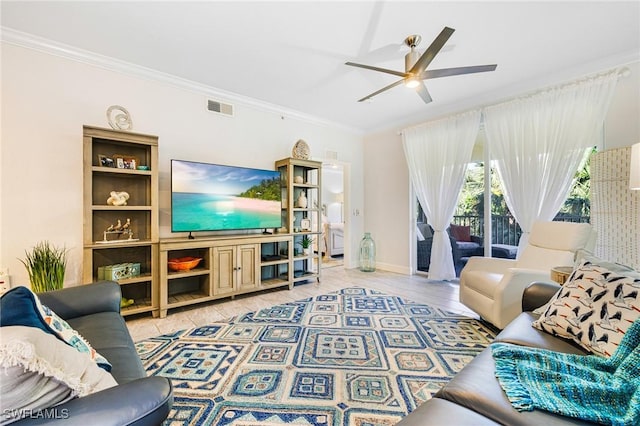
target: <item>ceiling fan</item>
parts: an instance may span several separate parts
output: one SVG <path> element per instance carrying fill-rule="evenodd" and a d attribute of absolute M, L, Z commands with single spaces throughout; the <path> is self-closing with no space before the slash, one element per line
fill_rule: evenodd
<path fill-rule="evenodd" d="M 346 65 L 363 68 L 395 75 L 403 78 L 357 101 L 360 102 L 367 100 L 387 90 L 404 83 L 406 87 L 414 88 L 425 103 L 430 103 L 432 99 L 423 81 L 423 80 L 458 75 L 483 72 L 494 71 L 497 66 L 496 64 L 488 65 L 459 67 L 434 70 L 425 70 L 428 66 L 443 47 L 455 30 L 446 26 L 422 55 L 415 49 L 422 39 L 419 35 L 410 35 L 403 42 L 410 48 L 410 52 L 405 55 L 405 72 L 398 71 L 372 66 L 350 62 L 346 62 Z"/>

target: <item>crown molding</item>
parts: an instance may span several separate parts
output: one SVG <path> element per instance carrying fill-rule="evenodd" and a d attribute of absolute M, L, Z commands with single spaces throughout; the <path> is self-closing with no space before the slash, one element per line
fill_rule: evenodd
<path fill-rule="evenodd" d="M 213 97 L 220 100 L 271 113 L 284 117 L 295 119 L 319 126 L 338 128 L 357 135 L 364 135 L 363 129 L 356 128 L 324 119 L 298 111 L 206 85 L 163 72 L 82 49 L 28 33 L 23 32 L 4 26 L 0 26 L 0 40 L 3 42 L 30 49 L 108 70 L 148 80 L 165 83 L 181 89 Z"/>

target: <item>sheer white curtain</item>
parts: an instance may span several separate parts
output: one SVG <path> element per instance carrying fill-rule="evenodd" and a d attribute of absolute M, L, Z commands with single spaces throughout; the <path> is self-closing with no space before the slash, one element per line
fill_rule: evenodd
<path fill-rule="evenodd" d="M 480 111 L 476 110 L 402 130 L 403 144 L 412 184 L 429 223 L 434 228 L 434 234 L 429 271 L 429 279 L 448 280 L 456 277 L 451 250 L 451 244 L 446 231 L 452 219 L 463 182 L 467 166 L 471 159 L 472 150 L 479 129 Z"/>
<path fill-rule="evenodd" d="M 486 108 L 484 112 L 484 125 L 492 156 L 496 162 L 496 168 L 503 185 L 505 202 L 524 232 L 519 243 L 520 249 L 526 245 L 532 224 L 537 220 L 549 221 L 553 219 L 568 195 L 576 172 L 585 158 L 586 151 L 597 144 L 602 131 L 603 121 L 617 82 L 618 70 Z"/>

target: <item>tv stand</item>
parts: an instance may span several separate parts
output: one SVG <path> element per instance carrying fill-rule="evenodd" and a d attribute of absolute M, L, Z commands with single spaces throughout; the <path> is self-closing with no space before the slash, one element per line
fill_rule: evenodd
<path fill-rule="evenodd" d="M 171 309 L 203 302 L 280 287 L 293 288 L 295 263 L 300 256 L 294 253 L 293 236 L 289 234 L 265 235 L 256 233 L 251 235 L 208 236 L 200 234 L 196 240 L 186 237 L 161 239 L 159 246 L 160 279 L 159 298 L 159 317 L 164 318 Z M 202 259 L 194 269 L 175 271 L 168 268 L 168 259 L 196 256 Z"/>
<path fill-rule="evenodd" d="M 274 233 L 267 231 L 266 227 L 262 233 L 264 235 L 271 235 Z"/>
<path fill-rule="evenodd" d="M 188 239 L 192 240 L 195 239 L 195 236 L 193 236 L 191 231 L 190 230 L 188 237 Z"/>

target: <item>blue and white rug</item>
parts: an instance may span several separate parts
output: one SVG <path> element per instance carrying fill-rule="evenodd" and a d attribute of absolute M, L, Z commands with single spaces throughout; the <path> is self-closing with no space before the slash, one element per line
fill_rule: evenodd
<path fill-rule="evenodd" d="M 316 425 L 320 426 L 357 425 L 392 425 L 431 397 L 445 383 L 490 343 L 495 336 L 494 331 L 480 321 L 364 288 L 348 288 L 336 293 L 322 295 L 237 316 L 230 320 L 137 342 L 137 348 L 148 374 L 171 378 L 174 386 L 174 405 L 166 424 L 175 425 Z"/>

